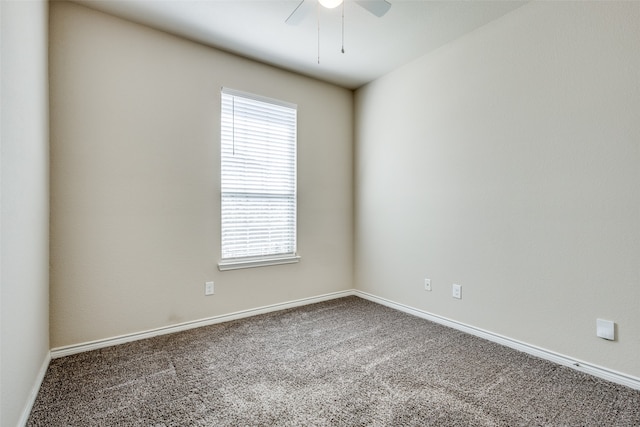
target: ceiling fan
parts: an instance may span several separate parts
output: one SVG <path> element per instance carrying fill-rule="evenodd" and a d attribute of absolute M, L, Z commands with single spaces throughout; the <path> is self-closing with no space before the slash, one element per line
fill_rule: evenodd
<path fill-rule="evenodd" d="M 300 2 L 284 22 L 291 25 L 297 25 L 306 17 L 312 8 L 312 5 L 316 3 L 316 1 L 322 6 L 326 8 L 331 9 L 343 4 L 343 0 L 301 0 Z M 356 3 L 377 17 L 381 17 L 386 14 L 391 7 L 391 4 L 385 0 L 355 0 Z"/>

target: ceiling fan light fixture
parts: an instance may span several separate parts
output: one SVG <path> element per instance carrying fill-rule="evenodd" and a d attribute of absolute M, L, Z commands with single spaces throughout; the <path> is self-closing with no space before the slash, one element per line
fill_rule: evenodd
<path fill-rule="evenodd" d="M 338 6 L 343 3 L 343 0 L 318 0 L 321 5 L 326 8 L 331 9 L 332 9 Z"/>

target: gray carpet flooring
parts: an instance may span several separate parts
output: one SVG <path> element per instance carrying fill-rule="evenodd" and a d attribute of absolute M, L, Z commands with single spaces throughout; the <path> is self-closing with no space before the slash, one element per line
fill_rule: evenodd
<path fill-rule="evenodd" d="M 27 425 L 31 426 L 456 426 L 640 426 L 640 392 L 620 386 L 356 297 L 349 297 L 163 336 L 52 360 Z"/>

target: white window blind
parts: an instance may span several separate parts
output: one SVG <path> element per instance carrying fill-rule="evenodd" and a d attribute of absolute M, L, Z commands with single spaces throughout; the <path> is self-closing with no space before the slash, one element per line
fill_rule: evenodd
<path fill-rule="evenodd" d="M 221 227 L 222 259 L 220 269 L 247 267 L 272 263 L 291 262 L 296 259 L 296 156 L 297 134 L 297 106 L 290 104 L 223 88 L 221 98 Z"/>

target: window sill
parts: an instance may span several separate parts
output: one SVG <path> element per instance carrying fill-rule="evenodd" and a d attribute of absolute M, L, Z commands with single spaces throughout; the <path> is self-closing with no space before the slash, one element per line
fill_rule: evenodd
<path fill-rule="evenodd" d="M 232 260 L 220 261 L 218 264 L 218 270 L 223 271 L 241 269 L 276 265 L 298 263 L 301 257 L 297 255 L 291 255 L 282 257 L 264 258 L 238 259 Z"/>

